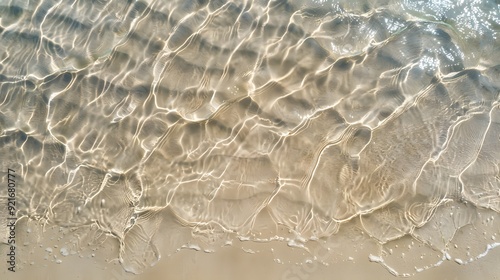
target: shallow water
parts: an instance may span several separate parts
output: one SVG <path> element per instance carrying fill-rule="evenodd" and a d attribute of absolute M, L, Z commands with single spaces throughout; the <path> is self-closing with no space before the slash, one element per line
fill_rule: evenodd
<path fill-rule="evenodd" d="M 42 1 L 0 1 L 0 127 L 1 185 L 7 185 L 8 168 L 17 171 L 16 216 L 78 232 L 78 240 L 93 240 L 93 234 L 101 233 L 119 241 L 119 258 L 124 270 L 140 274 L 161 257 L 185 248 L 213 252 L 237 239 L 253 243 L 278 241 L 302 249 L 328 264 L 349 258 L 332 250 L 317 257 L 318 252 L 331 248 L 350 248 L 364 243 L 376 244 L 376 250 L 361 257 L 382 264 L 393 275 L 408 276 L 452 260 L 463 265 L 482 257 L 498 245 L 500 216 L 500 77 L 499 4 L 495 1 L 430 1 L 233 1 Z M 1 188 L 0 194 L 7 205 L 7 188 Z"/>

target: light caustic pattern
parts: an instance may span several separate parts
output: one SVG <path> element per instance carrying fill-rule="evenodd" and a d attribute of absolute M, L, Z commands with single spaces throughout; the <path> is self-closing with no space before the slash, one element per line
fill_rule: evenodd
<path fill-rule="evenodd" d="M 408 275 L 450 259 L 460 263 L 470 262 L 497 245 L 500 205 L 500 57 L 498 33 L 499 11 L 496 1 L 437 1 L 430 3 L 419 1 L 338 1 L 168 1 L 0 1 L 0 129 L 1 171 L 17 167 L 23 179 L 18 190 L 19 216 L 69 228 L 95 227 L 120 241 L 120 260 L 125 269 L 138 274 L 164 254 L 168 254 L 183 246 L 213 250 L 235 239 L 255 241 L 283 241 L 298 247 L 341 242 L 347 247 L 354 231 L 378 243 L 381 250 L 365 257 L 385 265 L 393 274 Z M 326 262 L 336 260 L 333 252 Z"/>

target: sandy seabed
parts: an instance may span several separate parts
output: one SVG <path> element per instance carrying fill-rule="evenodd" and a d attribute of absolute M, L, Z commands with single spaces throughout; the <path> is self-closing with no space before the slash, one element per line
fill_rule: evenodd
<path fill-rule="evenodd" d="M 500 235 L 500 13 L 497 1 L 480 0 L 451 3 L 440 1 L 223 1 L 83 1 L 0 1 L 0 184 L 1 220 L 17 220 L 14 231 L 0 227 L 0 249 L 4 257 L 2 274 L 8 274 L 10 246 L 15 239 L 17 280 L 35 276 L 50 279 L 256 279 L 354 279 L 404 277 L 415 279 L 495 279 L 500 272 L 495 262 Z"/>

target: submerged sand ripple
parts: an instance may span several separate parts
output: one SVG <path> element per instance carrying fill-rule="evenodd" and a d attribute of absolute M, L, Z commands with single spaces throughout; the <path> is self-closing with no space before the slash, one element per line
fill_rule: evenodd
<path fill-rule="evenodd" d="M 492 1 L 478 1 L 466 6 L 425 6 L 426 14 L 421 14 L 415 3 L 386 1 L 376 8 L 367 4 L 296 1 L 146 1 L 76 1 L 69 3 L 44 0 L 1 4 L 0 150 L 2 170 L 14 167 L 23 174 L 23 187 L 19 189 L 19 216 L 74 228 L 95 225 L 121 242 L 120 259 L 125 269 L 137 273 L 160 258 L 159 243 L 172 252 L 188 242 L 198 242 L 210 249 L 236 237 L 258 241 L 292 240 L 295 245 L 319 239 L 326 243 L 346 238 L 342 229 L 356 226 L 382 245 L 378 256 L 371 259 L 382 262 L 394 273 L 414 273 L 417 264 L 424 269 L 439 264 L 440 259 L 421 262 L 419 252 L 423 248 L 467 262 L 484 252 L 466 253 L 450 246 L 486 248 L 500 228 L 483 217 L 497 217 L 500 212 L 500 64 L 498 48 L 498 8 Z M 413 265 L 392 260 L 393 245 L 406 242 L 422 244 L 408 259 Z M 482 238 L 466 238 L 465 231 Z"/>

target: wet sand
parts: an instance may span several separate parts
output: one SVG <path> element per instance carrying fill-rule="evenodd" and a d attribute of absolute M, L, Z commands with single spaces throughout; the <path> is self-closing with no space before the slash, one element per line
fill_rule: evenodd
<path fill-rule="evenodd" d="M 2 267 L 2 277 L 8 276 L 8 279 L 52 279 L 57 280 L 76 279 L 85 280 L 89 279 L 132 280 L 167 279 L 261 279 L 300 280 L 339 279 L 389 279 L 393 278 L 386 269 L 379 265 L 362 258 L 355 261 L 347 260 L 332 264 L 327 266 L 318 262 L 310 263 L 278 263 L 276 259 L 277 251 L 300 260 L 303 256 L 304 251 L 290 248 L 278 243 L 245 246 L 261 251 L 252 255 L 240 249 L 240 243 L 222 248 L 213 253 L 207 253 L 186 249 L 164 258 L 156 265 L 140 275 L 126 273 L 116 259 L 117 247 L 115 240 L 109 239 L 94 249 L 89 249 L 84 252 L 74 253 L 64 256 L 60 252 L 61 247 L 65 248 L 67 240 L 58 241 L 50 240 L 49 236 L 55 237 L 60 235 L 59 229 L 50 230 L 44 235 L 46 240 L 41 241 L 42 247 L 31 244 L 21 250 L 25 252 L 30 252 L 28 256 L 21 256 L 26 261 L 18 272 L 12 274 Z M 439 279 L 448 280 L 487 279 L 499 279 L 500 269 L 496 263 L 500 255 L 500 250 L 494 250 L 480 260 L 466 265 L 460 265 L 453 261 L 446 261 L 441 265 L 432 269 L 421 272 L 407 279 L 418 280 L 428 280 Z M 355 253 L 347 250 L 343 253 L 349 254 L 354 257 L 363 255 L 370 252 L 368 248 Z M 46 251 L 49 246 L 54 249 L 51 254 Z M 270 251 L 270 247 L 274 248 L 274 252 Z M 57 264 L 58 259 L 63 262 Z M 2 246 L 2 255 L 4 251 Z"/>

